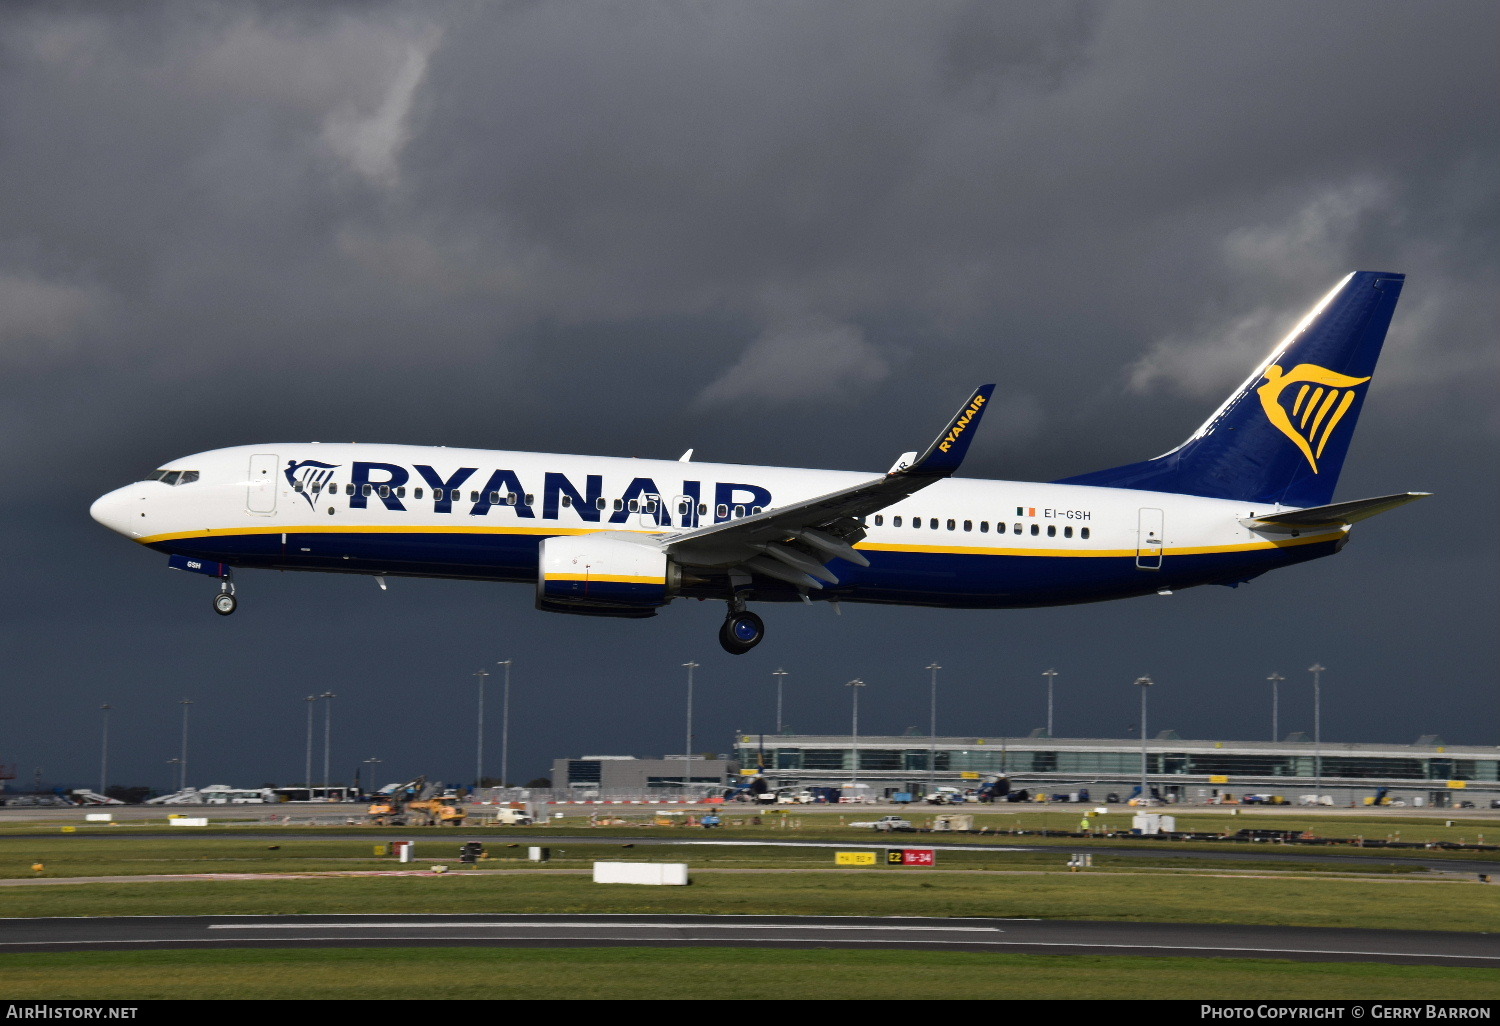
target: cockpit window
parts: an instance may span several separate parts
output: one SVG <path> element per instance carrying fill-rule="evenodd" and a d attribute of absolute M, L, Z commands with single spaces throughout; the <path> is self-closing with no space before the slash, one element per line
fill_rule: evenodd
<path fill-rule="evenodd" d="M 195 470 L 177 470 L 157 469 L 147 476 L 147 480 L 159 481 L 170 486 L 193 483 L 199 480 L 199 472 Z"/>

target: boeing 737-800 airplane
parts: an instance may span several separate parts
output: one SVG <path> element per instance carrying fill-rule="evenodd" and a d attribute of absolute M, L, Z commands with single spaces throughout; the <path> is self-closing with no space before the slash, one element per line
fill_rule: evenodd
<path fill-rule="evenodd" d="M 1425 495 L 1411 492 L 1332 504 L 1334 488 L 1405 277 L 1399 274 L 1355 272 L 1338 284 L 1187 442 L 1154 459 L 1048 483 L 953 479 L 992 396 L 991 384 L 977 389 L 924 453 L 905 453 L 885 475 L 704 463 L 380 444 L 269 444 L 222 449 L 174 460 L 141 481 L 110 492 L 91 506 L 95 520 L 169 557 L 169 565 L 220 579 L 214 609 L 225 616 L 236 609 L 232 567 L 365 574 L 469 579 L 533 583 L 541 610 L 597 616 L 647 618 L 678 596 L 721 599 L 728 606 L 719 641 L 732 654 L 758 645 L 765 627 L 748 603 L 826 600 L 972 608 L 1015 608 L 1115 599 L 1208 584 L 1237 585 L 1267 571 L 1339 552 L 1353 523 Z"/>

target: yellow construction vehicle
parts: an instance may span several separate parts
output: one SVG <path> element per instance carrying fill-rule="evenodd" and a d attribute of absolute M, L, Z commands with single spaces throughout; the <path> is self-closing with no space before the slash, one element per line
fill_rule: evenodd
<path fill-rule="evenodd" d="M 442 783 L 427 784 L 424 776 L 393 789 L 387 794 L 377 796 L 368 809 L 369 818 L 377 825 L 408 826 L 460 826 L 467 814 L 457 796 L 442 794 Z"/>

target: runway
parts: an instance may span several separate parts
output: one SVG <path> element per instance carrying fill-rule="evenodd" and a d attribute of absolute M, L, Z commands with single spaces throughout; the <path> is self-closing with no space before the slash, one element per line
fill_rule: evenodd
<path fill-rule="evenodd" d="M 57 918 L 0 920 L 0 952 L 41 952 L 205 948 L 455 946 L 507 947 L 684 946 L 940 950 L 998 953 L 1254 958 L 1306 961 L 1371 962 L 1500 968 L 1500 938 L 1493 934 L 1188 924 L 884 917 L 597 915 L 368 915 Z"/>

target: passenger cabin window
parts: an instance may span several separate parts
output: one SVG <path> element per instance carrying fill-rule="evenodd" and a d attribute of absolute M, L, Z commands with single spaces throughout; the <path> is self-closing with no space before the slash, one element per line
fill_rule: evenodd
<path fill-rule="evenodd" d="M 987 521 L 981 521 L 980 524 L 980 529 L 979 527 L 981 533 L 988 533 L 989 529 L 989 525 Z"/>
<path fill-rule="evenodd" d="M 902 516 L 898 515 L 894 515 L 892 521 L 893 527 L 901 527 L 903 523 Z"/>
<path fill-rule="evenodd" d="M 563 508 L 570 508 L 572 501 L 571 496 L 565 494 L 560 496 L 560 503 Z"/>
<path fill-rule="evenodd" d="M 953 519 L 947 519 L 946 526 L 947 530 L 952 531 L 956 529 L 956 521 Z"/>
<path fill-rule="evenodd" d="M 1064 526 L 1064 537 L 1069 538 L 1073 537 L 1073 528 L 1070 526 Z"/>
<path fill-rule="evenodd" d="M 963 523 L 963 531 L 969 532 L 973 530 L 973 525 L 972 521 L 966 520 Z"/>
<path fill-rule="evenodd" d="M 1081 538 L 1085 540 L 1089 539 L 1090 535 L 1090 530 L 1087 526 L 1080 529 L 1080 534 Z"/>
<path fill-rule="evenodd" d="M 622 499 L 615 499 L 613 502 L 613 509 L 618 512 L 624 508 L 624 504 Z"/>
<path fill-rule="evenodd" d="M 439 488 L 433 488 L 432 495 L 434 501 L 442 501 L 445 493 L 443 489 Z"/>
<path fill-rule="evenodd" d="M 742 505 L 735 505 L 733 512 L 734 519 L 743 518 L 746 514 L 746 508 Z"/>
<path fill-rule="evenodd" d="M 1046 531 L 1048 537 L 1056 537 L 1056 525 L 1048 525 L 1047 528 L 1047 533 Z"/>
<path fill-rule="evenodd" d="M 878 527 L 883 525 L 883 516 L 878 514 L 874 516 L 874 525 Z"/>
<path fill-rule="evenodd" d="M 378 493 L 381 498 L 386 498 L 390 496 L 391 492 L 390 487 L 386 484 L 381 484 L 379 487 Z"/>
<path fill-rule="evenodd" d="M 939 527 L 939 521 L 935 518 L 929 518 L 929 525 L 930 529 L 937 530 Z"/>
<path fill-rule="evenodd" d="M 471 490 L 470 495 L 470 502 L 475 503 L 479 502 L 479 492 L 476 490 Z"/>
<path fill-rule="evenodd" d="M 367 497 L 372 494 L 372 486 L 369 484 L 363 484 L 361 487 L 361 495 Z"/>
<path fill-rule="evenodd" d="M 1018 535 L 1023 533 L 1023 528 L 1021 524 L 1017 523 L 1013 525 L 1013 533 Z"/>
<path fill-rule="evenodd" d="M 414 498 L 418 500 L 422 499 L 424 495 L 424 490 L 420 487 L 416 487 L 414 490 Z"/>
<path fill-rule="evenodd" d="M 632 499 L 628 504 L 629 512 L 634 513 L 640 512 L 640 504 L 638 500 Z"/>
<path fill-rule="evenodd" d="M 497 504 L 501 501 L 498 491 L 492 491 L 487 494 L 488 502 L 492 505 Z"/>
<path fill-rule="evenodd" d="M 912 524 L 913 528 L 918 529 L 922 528 L 923 522 L 922 517 L 912 517 Z"/>
<path fill-rule="evenodd" d="M 1036 524 L 1032 524 L 1030 528 L 1030 533 L 1033 537 L 1039 535 L 1040 531 L 1040 527 Z"/>
<path fill-rule="evenodd" d="M 598 510 L 605 510 L 607 506 L 607 501 L 602 496 L 595 499 L 595 505 Z"/>
<path fill-rule="evenodd" d="M 719 504 L 716 508 L 716 517 L 723 519 L 727 519 L 728 515 L 728 507 L 724 504 Z"/>

